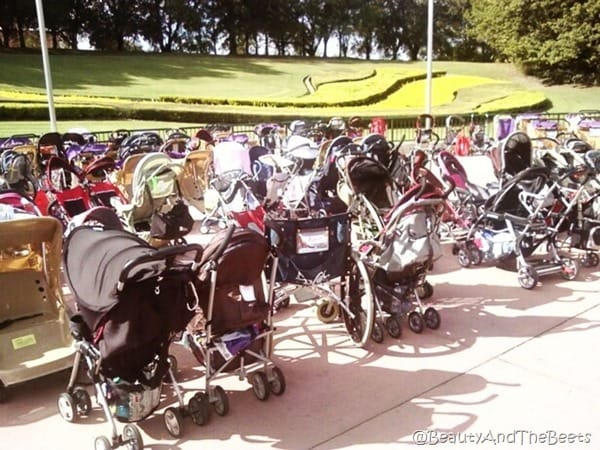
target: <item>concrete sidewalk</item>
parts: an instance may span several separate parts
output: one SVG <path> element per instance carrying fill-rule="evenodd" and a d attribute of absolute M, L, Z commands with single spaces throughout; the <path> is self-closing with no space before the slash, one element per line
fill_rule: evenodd
<path fill-rule="evenodd" d="M 382 344 L 371 343 L 367 349 L 355 348 L 348 338 L 341 323 L 325 324 L 318 322 L 312 302 L 294 302 L 276 315 L 275 360 L 287 379 L 287 391 L 262 403 L 255 398 L 249 384 L 231 375 L 219 381 L 229 395 L 230 414 L 222 418 L 213 413 L 208 424 L 199 428 L 186 418 L 183 438 L 174 440 L 165 429 L 160 412 L 175 401 L 169 386 L 164 387 L 166 396 L 157 413 L 139 423 L 146 449 L 280 449 L 299 450 L 402 448 L 415 443 L 450 449 L 459 445 L 474 448 L 600 448 L 600 403 L 600 353 L 596 350 L 600 337 L 600 269 L 582 269 L 579 280 L 566 282 L 558 276 L 544 277 L 532 292 L 519 287 L 515 273 L 492 267 L 461 268 L 448 249 L 429 278 L 435 289 L 431 302 L 439 309 L 442 319 L 441 329 L 414 334 L 405 325 L 401 339 L 386 338 Z M 101 410 L 95 405 L 90 417 L 68 424 L 57 414 L 56 401 L 69 379 L 65 372 L 11 388 L 11 400 L 0 406 L 0 445 L 2 449 L 80 450 L 93 447 L 95 436 L 111 434 Z M 204 386 L 203 371 L 186 349 L 178 345 L 174 350 L 179 362 L 179 374 L 186 401 Z"/>

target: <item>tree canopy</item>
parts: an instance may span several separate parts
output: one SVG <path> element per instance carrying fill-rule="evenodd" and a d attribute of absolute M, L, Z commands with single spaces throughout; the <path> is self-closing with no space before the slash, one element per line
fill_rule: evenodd
<path fill-rule="evenodd" d="M 182 52 L 204 54 L 346 57 L 350 55 L 365 59 L 380 58 L 417 60 L 425 56 L 428 0 L 300 0 L 293 2 L 278 0 L 53 0 L 44 6 L 49 43 L 53 48 L 76 49 L 86 39 L 93 48 L 100 50 L 126 51 L 143 49 L 159 52 Z M 527 73 L 553 83 L 600 84 L 600 1 L 594 0 L 434 0 L 434 58 L 440 60 L 475 61 L 508 61 L 518 64 Z M 0 48 L 35 48 L 39 43 L 34 0 L 3 0 L 0 4 Z"/>

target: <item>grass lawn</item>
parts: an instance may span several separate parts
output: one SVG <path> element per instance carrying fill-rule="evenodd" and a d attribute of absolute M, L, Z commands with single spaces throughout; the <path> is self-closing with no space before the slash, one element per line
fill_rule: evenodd
<path fill-rule="evenodd" d="M 125 109 L 177 111 L 205 111 L 236 116 L 258 114 L 291 120 L 302 117 L 361 116 L 415 116 L 424 112 L 425 82 L 421 80 L 406 84 L 386 97 L 366 104 L 347 106 L 302 107 L 302 103 L 318 101 L 324 104 L 348 100 L 365 99 L 389 89 L 393 81 L 417 74 L 425 75 L 425 62 L 405 62 L 293 58 L 269 58 L 144 54 L 127 54 L 52 51 L 50 58 L 56 107 L 68 108 L 72 104 L 112 106 Z M 477 113 L 482 105 L 507 107 L 546 98 L 552 102 L 548 112 L 568 113 L 586 109 L 598 109 L 600 104 L 600 87 L 586 88 L 571 86 L 545 86 L 537 79 L 525 76 L 510 64 L 485 63 L 433 62 L 434 71 L 443 71 L 447 75 L 433 80 L 433 115 L 438 116 Z M 35 52 L 0 51 L 0 106 L 8 104 L 13 108 L 26 108 L 46 103 L 41 56 Z M 93 131 L 98 129 L 171 127 L 177 123 L 127 122 L 127 126 L 114 126 L 125 122 L 62 121 L 58 109 L 60 132 L 79 124 Z M 0 136 L 36 130 L 39 134 L 49 127 L 47 122 L 0 121 Z M 231 104 L 211 105 L 156 101 L 165 96 L 178 98 L 227 100 Z M 284 106 L 262 107 L 235 103 L 256 102 L 289 102 Z M 308 75 L 318 91 L 310 97 L 303 81 Z"/>

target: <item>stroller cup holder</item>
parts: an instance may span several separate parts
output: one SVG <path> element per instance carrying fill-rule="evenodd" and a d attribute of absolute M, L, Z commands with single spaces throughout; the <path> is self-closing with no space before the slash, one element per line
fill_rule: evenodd
<path fill-rule="evenodd" d="M 91 341 L 93 336 L 89 327 L 85 322 L 81 314 L 76 314 L 72 316 L 71 315 L 69 324 L 70 332 L 73 338 L 78 341 Z"/>

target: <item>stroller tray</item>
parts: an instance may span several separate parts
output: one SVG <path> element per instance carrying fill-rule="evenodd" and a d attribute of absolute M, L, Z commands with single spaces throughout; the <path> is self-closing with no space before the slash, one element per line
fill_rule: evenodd
<path fill-rule="evenodd" d="M 350 217 L 348 213 L 343 213 L 324 217 L 295 219 L 276 219 L 268 217 L 265 222 L 265 231 L 268 242 L 276 251 L 278 259 L 277 281 L 304 284 L 317 280 L 324 282 L 328 280 L 345 274 L 350 251 Z"/>

